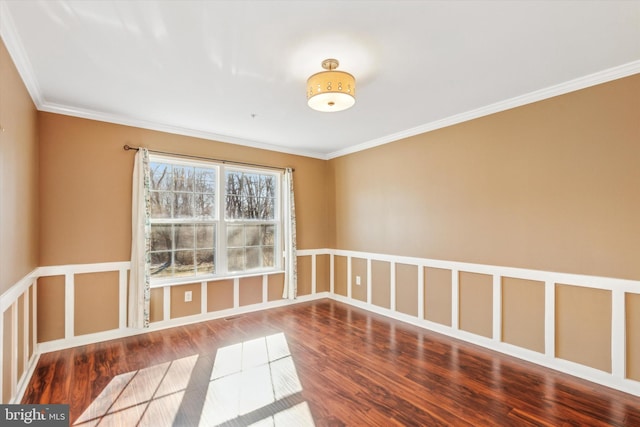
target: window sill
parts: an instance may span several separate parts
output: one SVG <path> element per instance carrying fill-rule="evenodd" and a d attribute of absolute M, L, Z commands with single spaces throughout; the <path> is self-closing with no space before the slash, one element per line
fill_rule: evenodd
<path fill-rule="evenodd" d="M 182 278 L 168 279 L 150 284 L 150 289 L 166 287 L 189 284 L 220 281 L 234 279 L 240 279 L 254 277 L 258 277 L 266 275 L 283 274 L 285 270 L 264 270 L 247 273 L 242 273 L 223 276 L 214 275 L 210 275 L 198 277 L 186 277 Z"/>

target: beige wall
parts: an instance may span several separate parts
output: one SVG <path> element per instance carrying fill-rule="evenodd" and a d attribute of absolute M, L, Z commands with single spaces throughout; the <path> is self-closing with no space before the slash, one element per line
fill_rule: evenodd
<path fill-rule="evenodd" d="M 37 339 L 39 343 L 64 338 L 65 334 L 65 276 L 40 277 L 37 282 Z M 102 321 L 96 319 L 96 323 L 102 323 Z"/>
<path fill-rule="evenodd" d="M 390 281 L 391 267 L 390 263 L 382 261 L 372 261 L 372 276 L 370 280 L 372 288 L 372 304 L 385 308 L 390 308 L 391 304 L 391 296 Z"/>
<path fill-rule="evenodd" d="M 502 341 L 541 353 L 545 353 L 545 342 L 544 338 L 545 330 L 545 286 L 542 282 L 506 277 L 502 277 Z"/>
<path fill-rule="evenodd" d="M 234 307 L 234 285 L 232 279 L 227 279 L 225 280 L 209 282 L 207 291 L 208 303 L 207 308 L 209 312 L 214 311 L 228 309 Z"/>
<path fill-rule="evenodd" d="M 335 183 L 336 245 L 338 249 L 410 256 L 632 279 L 640 279 L 640 238 L 640 133 L 640 75 L 636 75 L 334 159 L 330 161 Z"/>
<path fill-rule="evenodd" d="M 162 288 L 152 288 L 150 295 L 150 305 L 149 322 L 155 322 L 164 320 L 164 294 Z"/>
<path fill-rule="evenodd" d="M 316 292 L 330 292 L 330 257 L 327 255 L 316 256 Z"/>
<path fill-rule="evenodd" d="M 348 296 L 347 269 L 347 262 L 348 258 L 344 256 L 334 256 L 334 293 L 344 296 Z"/>
<path fill-rule="evenodd" d="M 38 151 L 37 114 L 35 106 L 5 47 L 4 43 L 0 38 L 0 296 L 38 266 L 38 228 L 39 224 L 38 195 Z M 0 371 L 3 387 L 3 403 L 7 403 L 11 398 L 11 360 L 13 354 L 17 354 L 17 377 L 20 378 L 25 371 L 24 360 L 25 344 L 24 301 L 28 299 L 27 315 L 31 316 L 31 289 L 17 299 L 17 308 L 11 307 L 0 313 L 4 318 L 4 326 L 1 332 L 3 361 Z M 33 350 L 30 341 L 26 350 L 29 357 Z M 16 310 L 17 325 L 13 325 L 13 310 Z M 33 325 L 28 330 L 28 337 L 33 337 Z M 14 337 L 17 347 L 13 347 Z M 13 336 L 14 329 L 17 336 Z"/>
<path fill-rule="evenodd" d="M 556 327 L 555 348 L 557 357 L 575 362 L 611 373 L 611 313 L 611 291 L 587 288 L 562 284 L 556 284 L 555 292 L 556 306 Z"/>
<path fill-rule="evenodd" d="M 627 351 L 626 358 L 627 364 L 626 368 L 627 378 L 633 379 L 640 382 L 640 294 L 627 294 L 625 303 L 627 315 L 626 328 L 627 341 L 626 350 Z"/>
<path fill-rule="evenodd" d="M 297 291 L 298 295 L 302 296 L 311 294 L 312 286 L 312 258 L 309 256 L 305 256 L 303 257 L 299 257 L 297 261 L 297 274 L 298 272 Z"/>
<path fill-rule="evenodd" d="M 268 301 L 280 300 L 282 297 L 284 289 L 284 274 L 277 274 L 273 275 L 269 275 L 268 282 L 267 297 Z"/>
<path fill-rule="evenodd" d="M 0 133 L 0 295 L 38 266 L 38 160 L 37 113 L 34 105 L 3 43 L 0 39 L 0 125 L 2 129 Z"/>
<path fill-rule="evenodd" d="M 298 249 L 331 247 L 333 234 L 329 227 L 328 193 L 327 166 L 325 161 L 188 137 L 60 115 L 41 112 L 39 126 L 41 150 L 40 184 L 41 227 L 40 265 L 48 265 L 124 261 L 130 257 L 131 201 L 131 179 L 134 156 L 133 152 L 121 149 L 124 144 L 147 147 L 156 150 L 279 166 L 295 167 L 294 182 L 296 193 Z"/>
<path fill-rule="evenodd" d="M 360 258 L 351 258 L 351 278 L 352 298 L 365 302 L 367 301 L 367 260 Z M 360 285 L 357 284 L 357 280 L 358 276 L 360 279 Z"/>
<path fill-rule="evenodd" d="M 91 274 L 79 274 L 74 276 L 74 295 L 75 301 L 74 306 L 75 310 L 74 317 L 74 331 L 76 335 L 80 335 L 111 330 L 119 328 L 119 276 L 117 271 Z"/>
<path fill-rule="evenodd" d="M 396 295 L 396 311 L 413 316 L 418 316 L 418 306 L 420 303 L 418 299 L 418 267 L 414 265 L 401 264 L 399 262 L 395 267 Z"/>
<path fill-rule="evenodd" d="M 200 283 L 191 284 L 179 285 L 170 287 L 170 317 L 171 319 L 193 315 L 199 314 L 201 311 L 201 298 L 202 296 Z M 189 291 L 192 292 L 192 300 L 188 302 L 185 301 L 185 293 Z"/>
<path fill-rule="evenodd" d="M 263 288 L 262 281 L 262 276 L 251 277 L 241 278 L 239 281 L 239 305 L 243 306 L 261 303 L 263 294 L 262 293 Z"/>
<path fill-rule="evenodd" d="M 493 333 L 493 297 L 492 276 L 482 274 L 466 272 L 459 272 L 459 329 L 469 332 L 491 338 Z"/>
<path fill-rule="evenodd" d="M 424 284 L 425 288 L 424 293 L 424 313 L 425 319 L 451 327 L 452 315 L 452 273 L 450 270 L 437 268 L 424 268 Z"/>

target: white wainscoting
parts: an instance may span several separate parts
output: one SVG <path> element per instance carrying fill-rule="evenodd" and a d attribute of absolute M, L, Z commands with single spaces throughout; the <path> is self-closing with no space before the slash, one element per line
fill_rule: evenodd
<path fill-rule="evenodd" d="M 263 297 L 261 303 L 244 306 L 239 305 L 239 278 L 234 278 L 234 307 L 229 309 L 207 312 L 206 302 L 207 282 L 201 283 L 201 306 L 198 314 L 170 319 L 170 285 L 164 286 L 163 320 L 152 323 L 149 329 L 131 329 L 126 326 L 126 305 L 129 262 L 119 262 L 41 267 L 30 273 L 0 297 L 1 314 L 12 309 L 11 378 L 11 404 L 20 401 L 41 353 L 207 320 L 224 317 L 327 297 L 503 353 L 632 394 L 640 396 L 640 382 L 626 378 L 626 332 L 625 293 L 640 294 L 640 281 L 627 280 L 513 268 L 331 249 L 298 250 L 298 258 L 311 257 L 311 277 L 298 279 L 311 281 L 311 294 L 299 297 L 296 301 L 283 300 L 267 301 L 268 275 L 263 275 Z M 555 357 L 555 287 L 557 283 L 611 291 L 612 296 L 611 373 Z M 541 353 L 512 345 L 502 341 L 502 294 L 501 277 L 540 281 L 545 284 L 545 352 Z M 118 272 L 119 306 L 119 328 L 91 334 L 76 335 L 74 329 L 75 274 L 107 272 Z M 458 276 L 460 272 L 480 273 L 493 276 L 493 328 L 491 339 L 459 329 L 459 301 Z M 37 285 L 38 277 L 63 276 L 65 281 L 65 326 L 63 339 L 38 343 L 37 332 Z M 424 319 L 423 293 L 424 289 L 424 266 L 450 270 L 452 275 L 452 318 L 450 327 Z M 395 296 L 397 284 L 395 272 L 396 263 L 418 266 L 417 287 L 417 317 L 396 311 Z M 372 304 L 372 261 L 383 261 L 390 263 L 390 309 L 383 308 Z M 361 284 L 367 287 L 365 302 L 352 298 L 351 267 L 352 258 L 366 259 L 367 265 L 367 280 Z M 347 257 L 347 296 L 335 294 L 335 256 Z M 317 256 L 329 256 L 329 292 L 316 292 Z M 18 379 L 18 301 L 23 297 L 23 372 Z M 28 357 L 29 331 L 33 326 L 32 357 Z M 0 340 L 0 368 L 4 365 L 3 340 Z M 30 311 L 28 291 L 32 291 L 33 305 Z M 3 379 L 0 374 L 0 400 L 2 399 Z M 0 316 L 0 330 L 3 330 L 4 316 Z"/>
<path fill-rule="evenodd" d="M 0 402 L 7 400 L 11 403 L 18 403 L 17 396 L 22 396 L 39 358 L 37 350 L 37 339 L 34 325 L 37 325 L 37 293 L 36 286 L 37 276 L 37 269 L 27 275 L 0 296 L 0 331 L 2 335 L 0 342 Z M 11 310 L 11 330 L 10 357 L 8 361 L 5 360 L 4 335 L 4 314 L 7 310 Z M 19 377 L 19 318 L 19 301 L 23 296 L 23 313 L 22 362 L 23 370 Z M 6 380 L 10 381 L 10 395 L 8 400 L 3 394 Z M 5 363 L 10 363 L 10 378 L 4 378 L 4 369 Z M 30 290 L 32 292 L 33 304 L 33 309 L 31 309 L 29 294 Z M 33 337 L 30 343 L 29 335 L 33 328 Z M 33 349 L 31 356 L 29 354 L 29 348 Z"/>
<path fill-rule="evenodd" d="M 640 281 L 553 272 L 410 257 L 342 250 L 323 249 L 298 251 L 298 256 L 311 256 L 315 268 L 315 256 L 330 255 L 330 286 L 332 298 L 343 302 L 487 348 L 635 395 L 640 397 L 640 382 L 626 378 L 626 316 L 625 297 L 627 293 L 640 294 Z M 556 283 L 610 291 L 612 296 L 611 343 L 611 373 L 556 357 L 555 340 L 556 336 L 555 301 Z M 502 342 L 502 277 L 537 281 L 545 284 L 545 339 L 545 354 Z M 488 338 L 459 329 L 459 293 L 458 280 L 460 272 L 478 273 L 493 276 L 493 294 L 492 337 Z M 451 327 L 424 319 L 424 266 L 450 270 L 452 287 Z M 395 270 L 396 264 L 406 264 L 418 267 L 416 284 L 418 297 L 416 303 L 418 316 L 412 316 L 397 311 L 395 297 L 397 284 Z M 372 274 L 371 261 L 382 261 L 390 263 L 390 310 L 372 304 L 371 280 Z M 351 266 L 353 258 L 365 259 L 367 263 L 367 280 L 362 285 L 367 287 L 367 302 L 352 298 Z M 333 259 L 337 256 L 347 257 L 347 296 L 337 295 L 335 291 L 335 263 Z"/>
<path fill-rule="evenodd" d="M 129 336 L 213 319 L 225 317 L 326 297 L 326 293 L 304 296 L 294 301 L 288 300 L 267 301 L 267 294 L 268 277 L 273 274 L 282 274 L 282 272 L 238 276 L 233 278 L 234 292 L 233 307 L 228 309 L 207 312 L 207 284 L 216 280 L 209 280 L 201 282 L 187 281 L 183 283 L 175 283 L 154 287 L 163 291 L 163 316 L 162 320 L 151 322 L 149 328 L 143 329 L 135 329 L 127 327 L 127 291 L 130 262 L 114 262 L 110 263 L 41 267 L 37 273 L 38 277 L 57 276 L 65 276 L 65 306 L 72 309 L 65 309 L 65 337 L 62 339 L 39 343 L 37 349 L 39 353 L 55 351 L 76 346 Z M 119 328 L 111 330 L 81 335 L 76 335 L 74 328 L 74 278 L 76 274 L 108 272 L 119 271 L 119 298 L 118 302 L 119 312 Z M 170 318 L 171 308 L 170 292 L 172 287 L 187 284 L 201 284 L 201 302 L 198 314 L 174 318 Z M 241 278 L 256 277 L 262 277 L 262 296 L 261 303 L 241 306 L 239 299 Z M 229 280 L 228 276 L 217 280 Z"/>

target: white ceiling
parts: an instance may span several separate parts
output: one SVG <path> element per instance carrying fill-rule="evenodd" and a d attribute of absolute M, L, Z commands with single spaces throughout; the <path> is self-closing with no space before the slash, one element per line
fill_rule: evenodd
<path fill-rule="evenodd" d="M 606 81 L 640 72 L 640 1 L 100 1 L 0 0 L 0 32 L 38 109 L 322 158 L 330 158 Z M 306 77 L 321 70 L 320 61 L 331 56 L 340 60 L 340 69 L 352 73 L 357 79 L 357 103 L 352 109 L 337 113 L 319 113 L 306 106 L 305 89 Z"/>

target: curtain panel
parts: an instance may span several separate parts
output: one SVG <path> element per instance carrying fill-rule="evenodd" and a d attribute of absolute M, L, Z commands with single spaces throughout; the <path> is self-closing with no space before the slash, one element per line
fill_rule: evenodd
<path fill-rule="evenodd" d="M 131 263 L 129 286 L 128 327 L 133 328 L 145 328 L 149 327 L 150 285 L 150 237 L 151 232 L 150 221 L 150 185 L 149 154 L 147 148 L 139 148 L 135 158 L 132 191 L 132 230 Z"/>
<path fill-rule="evenodd" d="M 293 181 L 293 172 L 291 168 L 287 168 L 283 176 L 283 183 L 284 229 L 285 240 L 284 247 L 285 272 L 283 298 L 290 299 L 295 299 L 297 296 L 297 267 L 296 244 L 296 220 Z"/>

